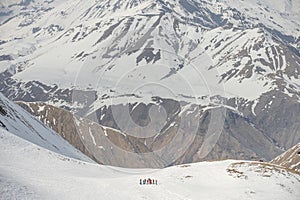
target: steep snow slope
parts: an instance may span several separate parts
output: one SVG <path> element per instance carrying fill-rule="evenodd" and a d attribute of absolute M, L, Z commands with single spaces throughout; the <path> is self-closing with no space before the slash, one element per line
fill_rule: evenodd
<path fill-rule="evenodd" d="M 202 199 L 230 200 L 231 199 L 273 199 L 279 200 L 288 199 L 295 200 L 300 198 L 300 175 L 292 173 L 283 168 L 278 167 L 265 163 L 261 163 L 238 161 L 227 161 L 198 163 L 173 167 L 160 170 L 139 169 L 140 170 L 111 167 L 88 163 L 69 158 L 35 145 L 16 136 L 0 128 L 0 144 L 1 148 L 0 159 L 0 176 L 1 180 L 0 185 L 0 193 L 2 199 L 10 199 L 12 198 L 21 199 L 129 199 Z M 158 185 L 139 185 L 139 179 L 149 178 L 158 179 Z"/>
<path fill-rule="evenodd" d="M 87 157 L 71 145 L 56 133 L 42 123 L 13 102 L 10 101 L 0 93 L 0 105 L 1 109 L 0 118 L 0 128 L 5 129 L 17 136 L 49 150 L 55 152 L 74 158 L 86 161 L 92 161 Z"/>

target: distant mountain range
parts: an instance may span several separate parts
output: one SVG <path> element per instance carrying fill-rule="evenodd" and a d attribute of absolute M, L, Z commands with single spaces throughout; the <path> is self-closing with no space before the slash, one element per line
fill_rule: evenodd
<path fill-rule="evenodd" d="M 163 167 L 171 165 L 206 160 L 233 159 L 270 160 L 300 142 L 300 83 L 299 79 L 300 69 L 300 14 L 298 1 L 282 0 L 275 3 L 267 0 L 245 1 L 225 0 L 214 1 L 196 0 L 127 0 L 98 1 L 92 0 L 81 1 L 77 0 L 31 0 L 26 1 L 1 1 L 0 6 L 0 91 L 11 100 L 16 101 L 76 147 L 100 163 L 128 167 Z"/>

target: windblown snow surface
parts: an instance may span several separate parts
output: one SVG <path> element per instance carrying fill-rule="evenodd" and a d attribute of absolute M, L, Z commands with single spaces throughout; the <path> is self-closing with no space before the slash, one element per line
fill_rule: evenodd
<path fill-rule="evenodd" d="M 0 128 L 0 199 L 119 199 L 215 199 L 222 199 L 226 200 L 233 199 L 300 199 L 300 175 L 292 173 L 278 166 L 265 163 L 229 160 L 225 161 L 197 163 L 172 167 L 163 169 L 126 169 L 107 166 L 102 166 L 94 163 L 84 162 L 61 155 L 36 145 Z M 139 185 L 139 179 L 148 178 L 158 179 L 158 185 Z"/>

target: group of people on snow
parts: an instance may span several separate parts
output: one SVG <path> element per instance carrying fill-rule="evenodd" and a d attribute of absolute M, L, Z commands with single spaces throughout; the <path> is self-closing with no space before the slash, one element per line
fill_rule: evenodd
<path fill-rule="evenodd" d="M 140 185 L 144 185 L 146 184 L 149 185 L 147 184 L 153 185 L 157 185 L 157 180 L 148 178 L 149 179 L 140 179 Z"/>

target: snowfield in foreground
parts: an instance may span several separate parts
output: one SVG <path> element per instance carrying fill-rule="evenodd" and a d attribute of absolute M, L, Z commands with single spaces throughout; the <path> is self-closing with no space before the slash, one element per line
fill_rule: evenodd
<path fill-rule="evenodd" d="M 226 161 L 197 163 L 172 167 L 158 170 L 148 169 L 125 169 L 99 165 L 72 159 L 45 149 L 18 137 L 0 128 L 0 199 L 173 199 L 275 199 L 300 199 L 300 176 L 287 171 L 283 168 L 271 164 L 242 161 L 236 161 L 230 160 Z M 158 179 L 158 185 L 139 185 L 139 179 L 149 178 Z"/>

